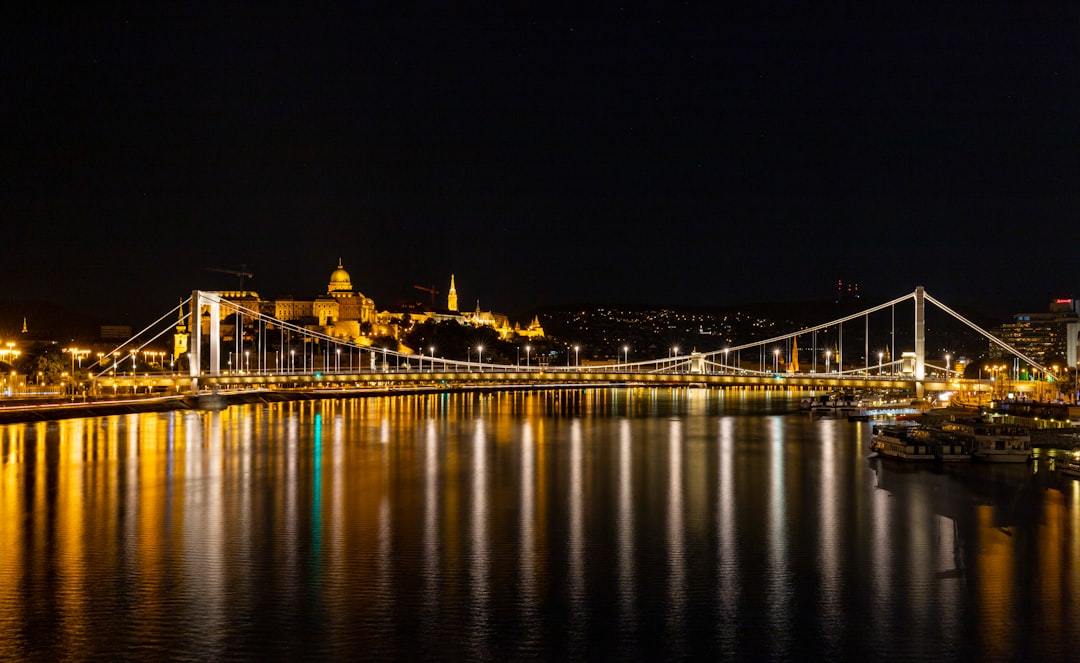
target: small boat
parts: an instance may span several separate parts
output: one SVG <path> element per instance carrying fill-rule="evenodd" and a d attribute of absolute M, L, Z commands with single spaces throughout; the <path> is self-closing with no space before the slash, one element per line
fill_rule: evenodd
<path fill-rule="evenodd" d="M 1056 472 L 1076 478 L 1080 478 L 1080 450 L 1075 450 L 1069 456 L 1057 458 L 1054 468 Z"/>
<path fill-rule="evenodd" d="M 870 444 L 870 450 L 882 457 L 894 458 L 907 461 L 932 461 L 937 459 L 930 444 L 927 439 L 920 439 L 912 435 L 916 427 L 897 425 L 879 425 L 874 427 L 873 433 Z"/>
<path fill-rule="evenodd" d="M 870 412 L 865 409 L 860 408 L 858 411 L 849 413 L 846 418 L 850 422 L 866 422 L 870 420 L 871 416 Z"/>
<path fill-rule="evenodd" d="M 865 403 L 851 394 L 834 393 L 829 395 L 823 395 L 814 400 L 804 400 L 801 404 L 802 409 L 809 409 L 812 414 L 830 416 L 842 416 L 849 417 L 853 415 L 859 415 L 865 412 Z"/>

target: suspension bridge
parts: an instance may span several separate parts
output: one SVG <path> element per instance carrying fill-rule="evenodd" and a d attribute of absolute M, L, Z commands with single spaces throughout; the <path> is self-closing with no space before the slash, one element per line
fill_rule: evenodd
<path fill-rule="evenodd" d="M 983 379 L 964 379 L 944 355 L 944 363 L 934 363 L 927 354 L 926 321 L 927 303 L 962 323 L 1024 367 L 1027 385 L 1012 379 L 1016 391 L 1038 391 L 1038 382 L 1050 379 L 1054 373 L 932 297 L 920 286 L 910 293 L 844 317 L 761 340 L 661 358 L 582 365 L 567 358 L 567 365 L 537 365 L 528 358 L 511 364 L 486 362 L 480 346 L 464 360 L 367 345 L 361 340 L 331 336 L 316 327 L 278 319 L 224 298 L 217 292 L 198 291 L 89 367 L 93 393 L 198 393 L 205 390 L 262 388 L 328 390 L 374 386 L 468 385 L 687 384 L 732 388 L 805 390 L 813 392 L 866 389 L 905 389 L 917 393 L 956 390 L 990 393 L 1007 378 L 1006 371 Z M 166 367 L 165 352 L 152 350 L 182 327 L 188 329 L 187 356 L 171 358 Z M 158 371 L 136 370 L 135 357 L 158 356 Z M 902 325 L 912 325 L 898 335 L 898 311 Z M 871 347 L 872 336 L 886 341 Z"/>

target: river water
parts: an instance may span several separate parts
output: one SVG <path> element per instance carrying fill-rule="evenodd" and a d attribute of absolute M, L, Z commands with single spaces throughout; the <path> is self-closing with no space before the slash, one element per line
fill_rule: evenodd
<path fill-rule="evenodd" d="M 0 427 L 0 660 L 311 660 L 672 660 L 724 658 L 739 660 L 1074 660 L 1080 651 L 1080 483 L 1039 468 L 1046 464 L 910 466 L 869 456 L 870 424 L 805 416 L 787 394 L 629 388 L 481 394 L 465 393 L 346 399 L 236 407 L 221 412 L 141 414 Z"/>

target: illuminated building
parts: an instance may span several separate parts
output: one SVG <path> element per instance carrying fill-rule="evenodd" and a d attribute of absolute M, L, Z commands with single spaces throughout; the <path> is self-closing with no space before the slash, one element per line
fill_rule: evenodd
<path fill-rule="evenodd" d="M 350 275 L 339 258 L 338 266 L 332 271 L 325 294 L 312 297 L 300 298 L 289 295 L 266 301 L 253 291 L 218 291 L 221 298 L 237 304 L 247 309 L 336 337 L 369 346 L 372 338 L 402 338 L 407 325 L 420 324 L 428 320 L 438 322 L 450 320 L 465 325 L 491 327 L 504 341 L 515 337 L 540 338 L 545 334 L 537 316 L 523 329 L 519 323 L 512 324 L 506 315 L 492 311 L 481 311 L 479 303 L 473 312 L 459 312 L 455 276 L 451 275 L 446 310 L 383 311 L 377 312 L 374 300 L 355 290 Z M 225 323 L 222 327 L 223 336 L 227 341 L 234 333 L 233 326 Z M 186 344 L 186 329 L 177 327 L 177 339 L 182 335 Z M 221 314 L 224 320 L 233 314 L 226 308 L 222 308 Z M 176 344 L 179 357 L 179 340 Z"/>
<path fill-rule="evenodd" d="M 1080 301 L 1071 299 L 1059 299 L 1051 302 L 1048 313 L 1016 313 L 1011 323 L 1006 323 L 1001 326 L 999 335 L 1002 341 L 1039 363 L 1045 364 L 1055 358 L 1065 358 L 1069 365 L 1075 366 L 1078 360 L 1077 347 L 1078 334 L 1080 334 Z M 1001 350 L 995 345 L 991 345 L 991 356 L 1001 356 Z"/>
<path fill-rule="evenodd" d="M 179 310 L 177 323 L 174 334 L 174 342 L 173 361 L 186 356 L 189 350 L 189 335 L 182 302 Z"/>
<path fill-rule="evenodd" d="M 447 307 L 448 311 L 457 312 L 458 310 L 458 300 L 454 276 L 452 273 L 451 278 L 450 287 L 448 292 Z"/>

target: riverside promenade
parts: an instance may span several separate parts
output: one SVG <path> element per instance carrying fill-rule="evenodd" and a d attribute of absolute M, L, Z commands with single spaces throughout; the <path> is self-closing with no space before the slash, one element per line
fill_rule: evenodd
<path fill-rule="evenodd" d="M 215 396 L 214 402 L 222 406 L 345 398 L 357 398 L 434 393 L 446 393 L 510 391 L 547 391 L 568 388 L 601 388 L 617 386 L 597 384 L 522 385 L 485 384 L 481 385 L 442 386 L 387 386 L 340 389 L 265 389 L 206 392 L 199 395 L 138 396 L 81 400 L 66 398 L 11 400 L 0 405 L 0 425 L 151 412 L 165 412 L 179 410 L 214 410 L 222 407 L 206 407 L 206 396 Z"/>

